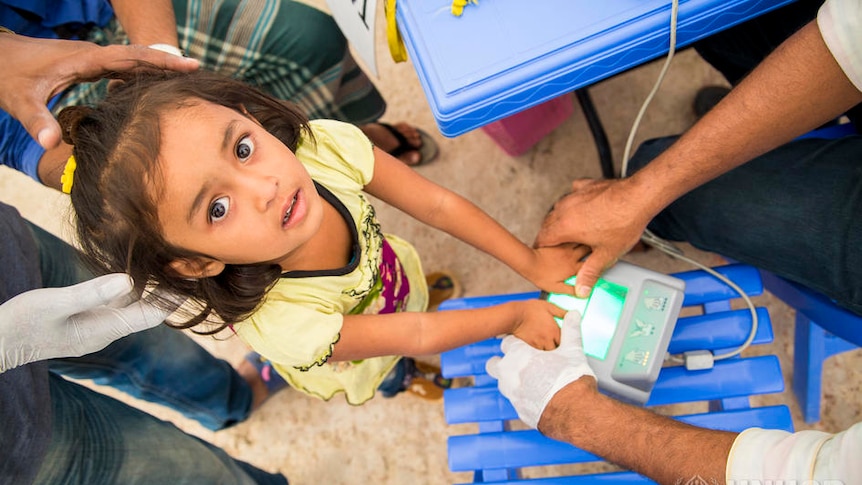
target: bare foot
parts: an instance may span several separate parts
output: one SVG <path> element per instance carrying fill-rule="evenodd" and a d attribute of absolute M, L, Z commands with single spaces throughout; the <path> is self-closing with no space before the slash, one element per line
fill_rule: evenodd
<path fill-rule="evenodd" d="M 241 363 L 236 368 L 237 373 L 248 383 L 252 391 L 252 410 L 258 409 L 269 396 L 269 391 L 263 379 L 257 369 L 247 360 L 243 359 Z"/>
<path fill-rule="evenodd" d="M 404 122 L 400 122 L 392 125 L 400 133 L 404 136 L 409 144 L 418 149 L 416 150 L 410 150 L 398 155 L 399 159 L 409 166 L 414 166 L 419 164 L 421 160 L 421 155 L 418 150 L 421 146 L 422 140 L 420 135 L 416 128 Z M 399 146 L 399 140 L 385 127 L 377 123 L 370 123 L 358 126 L 369 138 L 375 146 L 386 152 L 391 152 Z"/>

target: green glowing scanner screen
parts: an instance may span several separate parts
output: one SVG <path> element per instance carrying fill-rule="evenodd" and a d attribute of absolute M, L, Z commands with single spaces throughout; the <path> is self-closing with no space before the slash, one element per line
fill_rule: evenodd
<path fill-rule="evenodd" d="M 622 286 L 600 279 L 588 299 L 578 299 L 571 295 L 555 293 L 550 295 L 547 300 L 566 310 L 577 310 L 583 315 L 582 324 L 582 334 L 585 354 L 602 361 L 606 358 L 612 340 L 620 320 L 628 289 Z M 574 286 L 574 277 L 565 282 Z"/>

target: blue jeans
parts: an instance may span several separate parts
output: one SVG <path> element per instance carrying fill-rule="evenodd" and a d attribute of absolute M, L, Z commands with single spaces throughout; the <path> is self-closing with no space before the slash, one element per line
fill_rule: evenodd
<path fill-rule="evenodd" d="M 152 329 L 130 335 L 118 340 L 99 352 L 76 358 L 58 359 L 51 362 L 51 371 L 78 379 L 91 379 L 96 383 L 113 387 L 137 398 L 167 406 L 213 430 L 225 428 L 246 419 L 251 411 L 252 395 L 250 387 L 227 362 L 215 357 L 182 332 L 161 325 Z M 38 227 L 30 225 L 38 246 L 44 287 L 60 287 L 74 284 L 92 277 L 83 267 L 74 248 Z"/>
<path fill-rule="evenodd" d="M 686 241 L 701 249 L 717 253 L 774 273 L 825 294 L 850 311 L 862 315 L 862 175 L 862 136 L 850 136 L 840 139 L 808 139 L 791 142 L 745 164 L 682 196 L 655 217 L 648 227 L 660 237 L 676 241 Z M 633 172 L 647 164 L 673 143 L 676 138 L 663 138 L 646 142 L 638 149 L 630 163 Z"/>
<path fill-rule="evenodd" d="M 402 357 L 384 379 L 378 387 L 377 391 L 383 396 L 389 398 L 393 397 L 406 390 L 405 382 L 407 377 L 415 372 L 415 364 L 413 359 L 408 357 Z"/>
<path fill-rule="evenodd" d="M 95 485 L 122 484 L 126 485 L 163 484 L 192 485 L 287 484 L 287 480 L 280 474 L 270 474 L 241 461 L 234 460 L 222 450 L 188 434 L 168 423 L 102 394 L 98 393 L 51 373 L 49 381 L 53 412 L 52 440 L 34 483 L 55 485 L 84 483 Z"/>

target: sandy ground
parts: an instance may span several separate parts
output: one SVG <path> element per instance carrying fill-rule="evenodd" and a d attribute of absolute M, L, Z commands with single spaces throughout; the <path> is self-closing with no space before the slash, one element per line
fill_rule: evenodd
<path fill-rule="evenodd" d="M 324 403 L 288 389 L 271 398 L 250 419 L 228 430 L 212 433 L 164 408 L 135 401 L 110 390 L 104 390 L 225 449 L 230 454 L 265 469 L 284 473 L 295 484 L 436 484 L 469 482 L 471 476 L 447 470 L 446 437 L 463 431 L 446 426 L 441 402 L 430 402 L 405 394 L 392 399 L 376 398 L 361 407 L 350 407 L 341 397 Z M 423 175 L 471 199 L 527 243 L 532 242 L 545 212 L 575 178 L 600 176 L 597 154 L 586 123 L 577 106 L 572 116 L 525 155 L 509 157 L 480 129 L 450 140 L 439 134 L 411 63 L 393 64 L 380 36 L 378 50 L 380 77 L 376 82 L 389 104 L 384 121 L 407 120 L 431 132 L 442 150 L 438 160 L 416 169 Z M 862 419 L 862 351 L 856 349 L 826 362 L 822 421 L 810 427 L 801 420 L 797 403 L 789 390 L 792 362 L 793 311 L 767 293 L 754 301 L 769 308 L 777 338 L 765 351 L 779 355 L 787 379 L 786 392 L 757 398 L 761 403 L 789 405 L 798 429 L 841 430 Z M 491 258 L 380 203 L 378 210 L 384 229 L 410 240 L 422 256 L 426 271 L 449 268 L 462 280 L 466 296 L 532 291 L 530 284 Z M 723 79 L 692 51 L 683 51 L 677 56 L 662 87 L 642 123 L 637 140 L 682 132 L 695 120 L 690 104 L 699 86 L 721 83 Z M 630 125 L 660 70 L 660 63 L 652 63 L 591 87 L 591 94 L 605 124 L 618 166 Z M 62 237 L 70 239 L 68 199 L 4 167 L 0 171 L 0 200 L 17 206 L 26 217 Z M 202 345 L 234 364 L 241 360 L 246 350 L 237 339 L 198 338 Z M 669 272 L 692 269 L 654 250 L 625 258 L 649 268 Z M 719 257 L 687 248 L 687 253 L 710 265 L 722 264 Z"/>

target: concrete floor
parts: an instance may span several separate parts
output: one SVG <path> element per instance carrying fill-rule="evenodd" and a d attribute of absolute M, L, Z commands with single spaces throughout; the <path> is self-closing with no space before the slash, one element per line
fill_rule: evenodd
<path fill-rule="evenodd" d="M 341 397 L 325 403 L 288 390 L 271 398 L 248 420 L 228 430 L 212 433 L 166 409 L 132 400 L 110 390 L 104 390 L 225 449 L 229 454 L 265 469 L 284 473 L 293 484 L 427 484 L 462 483 L 472 479 L 468 474 L 447 471 L 446 437 L 462 431 L 445 426 L 441 402 L 427 402 L 407 394 L 391 399 L 376 398 L 362 406 L 350 407 Z M 508 156 L 480 129 L 449 140 L 439 134 L 411 64 L 392 64 L 382 38 L 378 47 L 380 77 L 376 82 L 389 104 L 385 121 L 407 120 L 433 133 L 442 153 L 434 163 L 416 169 L 425 176 L 471 199 L 524 241 L 531 243 L 544 215 L 555 199 L 567 191 L 572 178 L 601 176 L 595 148 L 584 119 L 576 105 L 575 114 L 527 153 L 517 157 Z M 462 280 L 466 296 L 531 291 L 531 285 L 493 259 L 439 232 L 426 227 L 388 207 L 377 205 L 383 228 L 412 242 L 422 256 L 426 271 L 449 268 Z M 699 86 L 721 83 L 723 79 L 691 50 L 677 55 L 662 87 L 643 121 L 636 140 L 683 132 L 694 120 L 690 103 Z M 803 422 L 791 391 L 759 398 L 764 403 L 789 405 L 793 413 L 797 429 L 841 430 L 862 419 L 862 351 L 858 350 L 829 359 L 824 370 L 823 420 L 811 427 Z M 591 93 L 607 130 L 618 165 L 632 120 L 658 74 L 660 63 L 652 63 L 591 87 Z M 47 189 L 4 167 L 0 171 L 0 200 L 15 205 L 30 220 L 69 240 L 69 207 L 66 196 Z M 790 390 L 794 312 L 768 294 L 755 298 L 756 304 L 768 306 L 777 338 L 768 350 L 780 357 Z M 654 250 L 625 258 L 633 262 L 665 273 L 693 269 Z M 236 338 L 197 338 L 208 350 L 237 364 L 246 351 Z M 722 264 L 717 256 L 686 248 L 687 254 L 709 265 Z"/>

